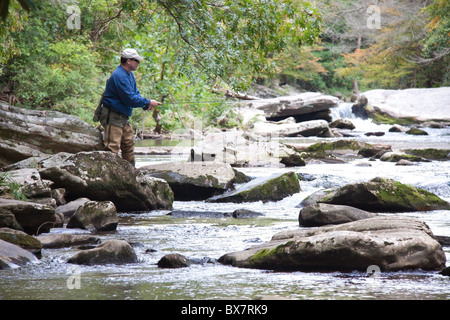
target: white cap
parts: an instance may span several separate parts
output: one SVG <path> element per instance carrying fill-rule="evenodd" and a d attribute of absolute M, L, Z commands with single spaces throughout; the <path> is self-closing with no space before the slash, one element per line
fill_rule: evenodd
<path fill-rule="evenodd" d="M 126 49 L 121 53 L 121 57 L 131 59 L 136 59 L 140 61 L 143 60 L 143 57 L 139 55 L 135 49 Z"/>

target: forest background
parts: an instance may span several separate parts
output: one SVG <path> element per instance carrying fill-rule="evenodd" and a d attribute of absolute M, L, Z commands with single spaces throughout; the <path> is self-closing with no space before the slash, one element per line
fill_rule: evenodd
<path fill-rule="evenodd" d="M 286 85 L 297 90 L 316 91 L 332 94 L 339 92 L 345 97 L 374 88 L 393 89 L 450 86 L 450 0 L 380 0 L 376 1 L 348 0 L 321 1 L 285 0 L 210 0 L 57 0 L 49 1 L 27 0 L 0 0 L 0 99 L 17 106 L 34 109 L 59 111 L 77 116 L 93 125 L 92 114 L 104 89 L 106 80 L 119 63 L 120 52 L 127 47 L 135 48 L 145 58 L 135 74 L 140 92 L 143 96 L 165 102 L 150 118 L 142 112 L 134 112 L 131 122 L 136 126 L 150 127 L 167 132 L 192 126 L 196 119 L 201 119 L 204 126 L 217 125 L 214 120 L 229 108 L 225 92 L 245 92 L 254 84 L 260 84 L 280 90 Z"/>

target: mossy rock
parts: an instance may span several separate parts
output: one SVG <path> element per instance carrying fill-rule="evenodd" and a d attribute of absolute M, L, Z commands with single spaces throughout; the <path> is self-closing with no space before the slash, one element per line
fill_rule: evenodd
<path fill-rule="evenodd" d="M 42 244 L 39 240 L 32 236 L 22 231 L 10 229 L 11 228 L 0 228 L 0 239 L 19 246 L 24 249 L 30 251 L 35 254 L 40 254 L 42 248 Z"/>
<path fill-rule="evenodd" d="M 429 134 L 425 131 L 424 130 L 413 127 L 411 128 L 407 131 L 406 130 L 406 134 L 413 135 L 427 135 Z"/>
<path fill-rule="evenodd" d="M 209 199 L 206 201 L 211 202 L 246 202 L 261 201 L 265 202 L 272 201 L 279 201 L 286 197 L 294 194 L 300 192 L 300 187 L 298 177 L 295 172 L 286 172 L 288 173 L 283 173 L 255 179 L 243 185 L 237 189 Z"/>
<path fill-rule="evenodd" d="M 375 178 L 365 183 L 349 184 L 329 193 L 317 202 L 333 204 L 347 205 L 372 212 L 397 212 L 420 211 L 443 210 L 450 210 L 450 204 L 436 195 L 423 189 L 418 188 L 395 181 L 391 179 Z"/>
<path fill-rule="evenodd" d="M 408 154 L 425 158 L 431 160 L 450 160 L 450 149 L 440 149 L 429 148 L 425 149 L 408 149 L 403 151 Z"/>

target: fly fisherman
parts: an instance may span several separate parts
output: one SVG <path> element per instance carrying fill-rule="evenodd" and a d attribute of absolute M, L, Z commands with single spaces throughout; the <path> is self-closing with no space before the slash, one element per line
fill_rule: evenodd
<path fill-rule="evenodd" d="M 128 121 L 132 113 L 134 108 L 142 108 L 149 111 L 162 103 L 142 97 L 137 87 L 135 78 L 132 71 L 136 71 L 142 58 L 135 49 L 125 49 L 121 54 L 121 59 L 120 64 L 111 75 L 106 84 L 106 88 L 101 102 L 103 105 L 99 117 L 100 122 L 104 129 L 103 143 L 107 151 L 111 151 L 117 154 L 122 151 L 122 158 L 130 162 L 133 166 L 135 165 L 134 146 L 134 133 L 131 126 Z"/>

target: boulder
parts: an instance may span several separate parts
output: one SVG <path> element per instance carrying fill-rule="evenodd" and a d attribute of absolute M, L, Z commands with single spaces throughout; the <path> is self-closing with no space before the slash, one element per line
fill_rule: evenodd
<path fill-rule="evenodd" d="M 0 270 L 3 269 L 17 268 L 17 267 L 25 265 L 29 263 L 34 263 L 39 261 L 36 256 L 29 251 L 24 249 L 19 246 L 6 241 L 0 239 Z"/>
<path fill-rule="evenodd" d="M 276 270 L 315 271 L 351 271 L 355 270 L 366 271 L 368 267 L 374 265 L 385 271 L 395 271 L 412 269 L 435 270 L 441 270 L 445 265 L 446 258 L 441 246 L 435 239 L 428 226 L 422 221 L 413 218 L 378 216 L 376 217 L 346 223 L 334 226 L 330 226 L 281 232 L 273 236 L 272 240 L 263 244 L 252 247 L 247 250 L 225 254 L 217 260 L 222 263 L 239 267 Z"/>
<path fill-rule="evenodd" d="M 281 160 L 288 157 L 297 152 L 269 136 L 267 137 L 258 136 L 247 132 L 239 131 L 226 131 L 228 132 L 212 133 L 208 134 L 195 144 L 191 151 L 190 161 L 210 161 L 227 163 L 234 167 L 278 166 Z"/>
<path fill-rule="evenodd" d="M 95 249 L 84 250 L 77 253 L 75 255 L 68 259 L 68 263 L 84 265 L 93 265 L 118 264 L 137 263 L 137 258 L 136 254 L 131 245 L 126 242 L 122 240 L 108 240 L 98 245 Z"/>
<path fill-rule="evenodd" d="M 330 142 L 321 142 L 313 144 L 302 150 L 300 154 L 307 160 L 310 159 L 318 159 L 332 161 L 333 159 L 346 160 L 349 158 L 367 157 L 383 153 L 391 149 L 391 145 L 381 144 L 370 144 L 354 140 L 337 140 Z"/>
<path fill-rule="evenodd" d="M 69 152 L 73 153 L 84 151 L 103 150 L 102 137 L 100 131 L 91 126 L 77 117 L 50 110 L 44 111 L 32 110 L 15 107 L 0 103 L 0 167 L 17 162 L 30 157 L 39 157 L 46 154 L 52 154 L 60 152 Z"/>
<path fill-rule="evenodd" d="M 11 243 L 19 246 L 24 249 L 29 251 L 36 255 L 40 255 L 43 245 L 39 240 L 32 236 L 22 231 L 2 227 L 4 228 L 0 228 L 0 239 Z"/>
<path fill-rule="evenodd" d="M 67 222 L 77 210 L 80 206 L 89 201 L 91 201 L 87 198 L 79 198 L 77 199 L 69 202 L 63 205 L 59 206 L 55 209 L 55 213 L 58 214 L 62 214 L 66 223 Z"/>
<path fill-rule="evenodd" d="M 264 177 L 257 178 L 239 187 L 235 190 L 230 191 L 218 196 L 207 199 L 208 202 L 238 202 L 236 203 L 259 201 L 265 202 L 272 201 L 279 201 L 286 197 L 294 194 L 300 192 L 300 186 L 297 174 L 294 172 L 289 172 L 285 173 L 279 173 Z"/>
<path fill-rule="evenodd" d="M 81 205 L 72 216 L 68 222 L 66 227 L 69 228 L 94 229 L 98 231 L 112 231 L 116 230 L 119 221 L 116 208 L 111 201 L 88 201 Z"/>
<path fill-rule="evenodd" d="M 178 268 L 189 267 L 191 264 L 190 260 L 184 256 L 180 254 L 166 254 L 159 260 L 157 264 L 159 268 Z"/>
<path fill-rule="evenodd" d="M 23 168 L 25 169 L 12 170 L 7 172 L 7 179 L 11 182 L 21 186 L 18 191 L 34 202 L 38 199 L 43 198 L 52 198 L 51 181 L 41 179 L 41 177 L 38 170 L 33 168 Z M 56 201 L 53 201 L 54 206 L 56 206 Z"/>
<path fill-rule="evenodd" d="M 98 201 L 112 201 L 119 212 L 144 211 L 159 209 L 170 209 L 173 201 L 173 194 L 168 184 L 163 180 L 144 176 L 140 171 L 135 169 L 131 164 L 112 152 L 99 151 L 81 152 L 73 155 L 61 154 L 55 155 L 38 163 L 41 177 L 53 181 L 55 188 L 63 187 L 66 191 L 66 197 L 68 201 L 84 197 Z"/>
<path fill-rule="evenodd" d="M 31 235 L 48 232 L 53 227 L 56 220 L 55 209 L 49 206 L 31 202 L 0 198 L 0 216 L 4 216 L 11 217 L 10 214 L 14 215 L 15 220 L 21 227 L 23 231 Z M 0 227 L 11 227 L 11 225 L 0 225 Z"/>
<path fill-rule="evenodd" d="M 438 120 L 450 121 L 450 87 L 442 87 L 438 88 L 419 88 L 399 90 L 382 90 L 384 89 L 371 90 L 364 93 L 368 100 L 368 106 L 387 114 L 391 117 L 396 119 L 401 118 L 412 118 L 419 121 Z"/>
<path fill-rule="evenodd" d="M 416 155 L 412 155 L 403 153 L 387 152 L 385 152 L 380 158 L 381 161 L 392 162 L 397 162 L 401 160 L 407 160 L 413 162 L 430 162 L 430 160 L 424 158 Z"/>
<path fill-rule="evenodd" d="M 321 203 L 308 206 L 301 209 L 299 215 L 299 222 L 300 226 L 311 227 L 321 226 L 331 224 L 340 224 L 358 220 L 370 218 L 376 216 L 376 214 L 349 206 L 341 205 L 336 205 Z"/>
<path fill-rule="evenodd" d="M 81 234 L 55 233 L 40 235 L 36 237 L 41 243 L 43 248 L 51 249 L 54 248 L 61 248 L 93 244 L 98 244 L 101 242 L 100 238 L 90 235 Z"/>
<path fill-rule="evenodd" d="M 428 135 L 428 133 L 424 130 L 417 128 L 413 127 L 411 128 L 407 131 L 404 133 L 411 135 Z"/>
<path fill-rule="evenodd" d="M 338 105 L 339 99 L 335 97 L 316 92 L 309 92 L 285 96 L 266 99 L 253 100 L 243 103 L 244 106 L 250 106 L 264 111 L 265 117 L 269 120 L 280 120 L 289 117 L 295 117 L 297 121 L 311 120 L 315 116 L 320 115 L 314 119 L 321 119 L 321 112 L 330 110 L 329 109 Z"/>
<path fill-rule="evenodd" d="M 139 169 L 143 174 L 162 179 L 167 181 L 174 194 L 175 199 L 180 200 L 204 200 L 216 194 L 221 193 L 232 187 L 233 183 L 235 182 L 236 176 L 235 172 L 229 163 L 209 162 L 174 162 L 155 164 L 144 166 Z"/>
<path fill-rule="evenodd" d="M 330 129 L 331 128 L 344 129 L 352 130 L 355 129 L 355 126 L 350 120 L 346 119 L 337 119 L 329 124 Z"/>
<path fill-rule="evenodd" d="M 312 197 L 317 202 L 332 204 L 346 205 L 373 212 L 400 212 L 417 211 L 446 210 L 450 210 L 450 204 L 432 193 L 422 189 L 400 183 L 391 179 L 378 178 L 371 179 L 369 182 L 349 184 L 336 189 L 323 192 L 316 198 L 313 193 Z"/>
<path fill-rule="evenodd" d="M 402 150 L 407 154 L 413 155 L 425 158 L 429 160 L 438 160 L 445 161 L 450 160 L 450 149 L 443 149 L 428 148 L 424 149 L 410 149 Z"/>
<path fill-rule="evenodd" d="M 323 120 L 315 120 L 305 121 L 297 123 L 295 121 L 289 122 L 259 122 L 255 123 L 252 129 L 253 133 L 263 136 L 282 137 L 295 137 L 300 136 L 307 137 L 312 136 L 327 137 L 331 137 L 330 129 L 327 121 Z"/>

